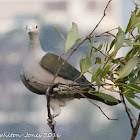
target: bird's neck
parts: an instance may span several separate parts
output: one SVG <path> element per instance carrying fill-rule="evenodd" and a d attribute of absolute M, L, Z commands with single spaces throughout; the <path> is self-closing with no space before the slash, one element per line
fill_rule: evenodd
<path fill-rule="evenodd" d="M 29 50 L 39 49 L 43 50 L 41 48 L 39 37 L 39 35 L 35 34 L 36 35 L 31 35 L 30 33 L 29 38 Z"/>

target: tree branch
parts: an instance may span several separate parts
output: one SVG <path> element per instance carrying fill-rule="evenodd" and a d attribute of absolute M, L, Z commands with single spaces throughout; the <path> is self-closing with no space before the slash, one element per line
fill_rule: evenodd
<path fill-rule="evenodd" d="M 55 125 L 54 120 L 51 114 L 50 105 L 50 98 L 52 93 L 50 92 L 53 90 L 49 90 L 53 88 L 51 85 L 47 90 L 46 93 L 47 104 L 48 118 L 48 124 L 51 129 L 52 132 L 54 136 L 54 140 L 58 140 L 55 130 Z"/>
<path fill-rule="evenodd" d="M 121 93 L 120 95 L 121 99 L 121 101 L 123 104 L 125 108 L 125 110 L 128 116 L 132 130 L 134 129 L 133 123 L 133 119 L 132 119 L 130 114 L 129 111 L 130 110 L 127 106 L 125 102 L 124 97 Z"/>
<path fill-rule="evenodd" d="M 140 112 L 139 115 L 137 123 L 135 127 L 134 129 L 133 127 L 133 130 L 131 140 L 134 140 L 138 132 L 138 131 L 140 124 Z"/>
<path fill-rule="evenodd" d="M 95 36 L 96 37 L 100 37 L 105 34 L 109 34 L 109 36 L 112 35 L 110 36 L 117 37 L 111 33 L 109 32 L 117 29 L 119 28 L 115 28 L 104 32 L 100 34 Z"/>
<path fill-rule="evenodd" d="M 103 16 L 102 17 L 98 23 L 89 35 L 90 37 L 96 29 L 102 21 L 106 15 L 106 11 L 109 5 L 112 0 L 109 0 L 104 10 Z"/>

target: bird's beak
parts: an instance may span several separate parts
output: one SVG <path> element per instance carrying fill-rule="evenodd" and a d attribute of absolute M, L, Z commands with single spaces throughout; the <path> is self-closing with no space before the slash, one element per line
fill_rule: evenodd
<path fill-rule="evenodd" d="M 31 32 L 31 29 L 26 29 L 28 34 L 29 33 Z"/>
<path fill-rule="evenodd" d="M 31 29 L 27 29 L 27 33 L 30 33 L 31 31 Z"/>
<path fill-rule="evenodd" d="M 30 28 L 26 26 L 27 33 L 30 33 L 32 30 L 31 26 Z"/>

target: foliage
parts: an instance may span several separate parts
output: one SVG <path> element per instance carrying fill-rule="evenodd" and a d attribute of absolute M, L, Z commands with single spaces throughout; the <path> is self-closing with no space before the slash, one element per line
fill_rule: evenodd
<path fill-rule="evenodd" d="M 100 91 L 100 87 L 110 91 L 119 93 L 124 96 L 125 96 L 128 101 L 131 104 L 135 107 L 140 110 L 140 106 L 139 104 L 135 102 L 135 98 L 140 99 L 140 98 L 136 95 L 140 93 L 140 11 L 137 5 L 135 9 L 132 13 L 129 22 L 127 26 L 126 31 L 123 31 L 120 27 L 116 28 L 118 29 L 117 35 L 116 33 L 115 39 L 114 37 L 111 42 L 105 43 L 101 43 L 97 48 L 93 47 L 99 42 L 96 37 L 95 35 L 85 39 L 89 40 L 89 44 L 86 44 L 87 50 L 86 55 L 85 57 L 80 59 L 80 63 L 81 75 L 88 73 L 92 74 L 91 79 L 91 84 L 98 86 L 98 92 L 91 94 L 96 94 L 101 93 L 98 95 L 102 97 L 106 100 L 115 100 L 114 97 L 110 96 L 105 96 L 102 88 L 102 91 Z M 78 26 L 73 21 L 72 26 L 72 28 L 68 33 L 66 41 L 65 52 L 66 52 L 72 48 L 74 44 L 78 41 L 82 42 L 79 46 L 84 42 L 84 40 L 78 39 Z M 125 56 L 116 58 L 116 56 L 121 48 L 129 48 L 129 50 L 126 54 Z M 55 30 L 62 36 L 62 35 L 56 28 Z M 97 57 L 97 53 L 101 53 L 101 55 Z M 97 35 L 98 37 L 102 37 L 102 33 L 101 36 Z M 111 86 L 107 89 L 106 86 Z M 132 33 L 135 32 L 135 35 Z"/>
<path fill-rule="evenodd" d="M 140 111 L 140 104 L 136 102 L 140 100 L 139 93 L 140 95 L 140 11 L 139 7 L 140 5 L 133 0 L 132 1 L 135 5 L 135 9 L 132 13 L 129 21 L 125 31 L 124 31 L 119 27 L 102 33 L 97 36 L 94 32 L 106 15 L 106 11 L 108 7 L 112 0 L 109 0 L 104 10 L 103 15 L 93 30 L 85 37 L 78 37 L 78 26 L 73 21 L 71 30 L 68 33 L 66 41 L 64 36 L 60 32 L 57 28 L 55 28 L 56 32 L 60 34 L 61 36 L 66 42 L 65 48 L 65 52 L 61 56 L 71 50 L 70 54 L 60 67 L 57 72 L 53 79 L 52 83 L 54 83 L 55 79 L 60 71 L 61 68 L 65 65 L 68 60 L 79 47 L 84 46 L 87 48 L 85 53 L 85 57 L 80 59 L 80 63 L 81 75 L 72 82 L 78 80 L 83 74 L 88 73 L 92 74 L 91 79 L 89 84 L 82 85 L 84 89 L 88 86 L 97 86 L 98 90 L 94 91 L 88 88 L 89 89 L 88 93 L 96 96 L 105 101 L 104 103 L 109 102 L 113 102 L 116 104 L 120 103 L 120 101 L 108 94 L 104 93 L 106 91 L 110 91 L 114 93 L 120 94 L 120 98 L 125 108 L 125 110 L 129 119 L 132 130 L 132 135 L 131 140 L 134 140 L 138 132 L 140 124 L 140 112 L 139 114 L 138 121 L 135 117 L 131 111 L 127 106 L 125 99 L 134 107 Z M 96 47 L 98 42 L 100 38 L 104 36 L 110 37 L 111 41 L 102 43 Z M 89 101 L 99 109 L 108 120 L 118 120 L 116 119 L 110 119 L 102 109 L 102 108 L 90 100 Z M 81 90 L 77 88 L 72 89 L 72 91 L 75 91 L 85 97 Z M 125 55 L 118 57 L 120 50 L 125 50 Z M 72 83 L 71 85 L 66 85 L 71 87 L 77 86 L 82 87 L 76 83 L 76 85 Z M 115 35 L 110 32 L 117 29 L 117 34 Z M 137 121 L 134 128 L 133 120 Z M 90 42 L 86 44 L 82 44 L 86 41 Z M 128 49 L 129 47 L 129 51 L 127 51 Z M 49 115 L 49 108 L 48 113 Z M 137 100 L 134 99 L 137 98 Z"/>
<path fill-rule="evenodd" d="M 65 48 L 65 52 L 67 52 L 70 48 L 71 50 L 71 48 L 76 42 L 78 38 L 78 27 L 73 21 L 72 26 L 72 27 L 70 31 L 69 31 L 67 36 Z"/>

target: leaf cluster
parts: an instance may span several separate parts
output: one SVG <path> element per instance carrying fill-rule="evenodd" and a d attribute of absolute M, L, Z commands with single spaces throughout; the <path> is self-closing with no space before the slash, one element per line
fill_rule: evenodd
<path fill-rule="evenodd" d="M 114 38 L 113 38 L 111 42 L 103 43 L 102 43 L 96 47 L 99 42 L 99 40 L 93 36 L 89 36 L 88 41 L 89 39 L 89 43 L 84 46 L 88 49 L 85 53 L 85 57 L 81 58 L 79 63 L 80 65 L 81 72 L 81 76 L 86 73 L 88 73 L 92 74 L 91 78 L 90 83 L 98 87 L 98 91 L 96 93 L 94 92 L 90 92 L 89 90 L 89 94 L 95 94 L 101 98 L 102 98 L 108 101 L 113 101 L 118 102 L 118 100 L 113 97 L 113 96 L 105 94 L 105 90 L 112 91 L 112 95 L 115 91 L 115 93 L 119 93 L 127 98 L 125 99 L 136 108 L 140 110 L 140 106 L 139 104 L 135 102 L 135 98 L 140 99 L 139 97 L 140 91 L 140 11 L 137 5 L 135 9 L 132 13 L 126 29 L 124 32 L 120 27 L 117 27 L 118 31 Z M 65 50 L 64 54 L 65 53 L 70 50 L 71 50 L 74 45 L 79 42 L 80 46 L 82 41 L 84 42 L 81 37 L 78 37 L 78 26 L 73 21 L 71 30 L 68 33 L 66 40 Z M 122 48 L 123 48 L 124 51 L 126 47 L 130 51 L 127 51 L 126 55 L 122 57 L 116 57 Z M 54 29 L 64 38 L 62 34 L 60 33 L 58 29 Z M 100 53 L 102 54 L 100 55 L 96 55 Z"/>

